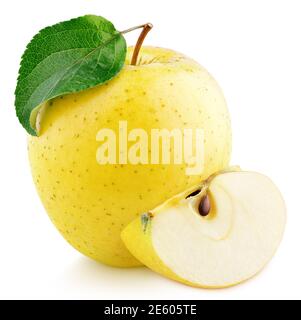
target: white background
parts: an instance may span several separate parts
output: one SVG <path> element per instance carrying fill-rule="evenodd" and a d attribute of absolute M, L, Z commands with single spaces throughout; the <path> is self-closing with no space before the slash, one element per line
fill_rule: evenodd
<path fill-rule="evenodd" d="M 121 1 L 113 0 L 62 0 L 32 1 L 9 0 L 0 2 L 0 122 L 1 149 L 0 158 L 0 298 L 55 299 L 224 299 L 271 299 L 301 298 L 301 187 L 300 180 L 301 96 L 301 2 L 297 0 L 226 0 L 175 0 L 171 1 L 155 0 L 148 1 L 134 0 Z M 144 268 L 126 270 L 110 268 L 94 262 L 80 255 L 65 242 L 50 222 L 37 196 L 30 175 L 26 149 L 26 135 L 16 119 L 14 109 L 14 92 L 20 57 L 27 43 L 38 30 L 48 25 L 89 13 L 102 15 L 112 21 L 119 30 L 150 21 L 156 26 L 146 40 L 146 44 L 168 47 L 184 53 L 197 60 L 213 74 L 224 90 L 232 117 L 233 127 L 233 164 L 238 164 L 245 168 L 265 173 L 275 181 L 286 199 L 288 211 L 288 222 L 283 242 L 274 259 L 262 273 L 253 280 L 231 289 L 212 291 L 191 288 L 165 279 Z M 135 33 L 127 36 L 128 43 L 133 44 L 139 34 Z"/>

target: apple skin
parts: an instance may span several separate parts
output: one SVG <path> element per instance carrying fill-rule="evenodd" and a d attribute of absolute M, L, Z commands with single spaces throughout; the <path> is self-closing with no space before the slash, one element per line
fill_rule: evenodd
<path fill-rule="evenodd" d="M 103 85 L 78 93 L 59 97 L 49 102 L 40 117 L 40 128 L 38 137 L 29 136 L 28 141 L 29 156 L 33 179 L 42 202 L 51 220 L 66 240 L 75 248 L 87 256 L 109 265 L 119 267 L 131 267 L 141 265 L 129 252 L 121 240 L 120 234 L 124 227 L 138 216 L 214 173 L 228 166 L 231 152 L 231 128 L 228 110 L 221 90 L 216 82 L 208 72 L 194 61 L 176 52 L 162 48 L 142 47 L 140 54 L 140 60 L 137 66 L 128 65 L 134 49 L 129 48 L 126 64 L 122 71 L 112 80 Z M 95 138 L 101 128 L 109 128 L 118 133 L 118 123 L 123 120 L 127 120 L 129 129 L 142 128 L 149 133 L 152 128 L 183 129 L 203 128 L 205 135 L 205 170 L 201 176 L 187 176 L 185 172 L 186 165 L 99 165 L 96 160 L 96 152 L 100 144 Z"/>

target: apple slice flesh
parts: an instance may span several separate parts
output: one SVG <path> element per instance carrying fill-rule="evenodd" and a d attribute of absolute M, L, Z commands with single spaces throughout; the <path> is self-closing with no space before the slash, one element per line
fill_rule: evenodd
<path fill-rule="evenodd" d="M 270 261 L 281 241 L 286 221 L 285 205 L 281 195 L 276 186 L 265 176 L 257 173 L 240 171 L 224 173 L 213 177 L 208 184 L 206 192 L 210 200 L 211 208 L 208 216 L 204 217 L 200 215 L 197 209 L 203 196 L 203 192 L 192 197 L 187 197 L 188 192 L 178 195 L 152 211 L 133 222 L 122 231 L 122 239 L 131 253 L 144 264 L 153 270 L 175 280 L 194 286 L 209 288 L 219 288 L 228 287 L 242 282 L 254 276 Z"/>

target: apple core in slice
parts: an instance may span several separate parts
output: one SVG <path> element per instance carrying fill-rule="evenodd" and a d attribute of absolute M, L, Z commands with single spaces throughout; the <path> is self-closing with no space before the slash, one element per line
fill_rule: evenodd
<path fill-rule="evenodd" d="M 133 222 L 122 232 L 122 237 L 126 245 L 132 254 L 148 267 L 170 278 L 190 285 L 209 288 L 217 288 L 228 287 L 244 281 L 254 276 L 268 263 L 274 254 L 281 240 L 283 234 L 286 218 L 284 202 L 280 193 L 273 183 L 265 176 L 257 173 L 247 172 L 230 172 L 216 175 L 203 184 L 200 193 L 195 192 L 190 197 L 191 189 L 171 199 L 141 219 Z M 199 211 L 200 203 L 204 198 L 204 193 L 210 203 L 210 211 L 208 215 L 202 216 Z"/>

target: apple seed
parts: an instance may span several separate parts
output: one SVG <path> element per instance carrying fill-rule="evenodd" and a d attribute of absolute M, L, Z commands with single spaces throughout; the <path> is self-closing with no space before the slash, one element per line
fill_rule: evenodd
<path fill-rule="evenodd" d="M 202 190 L 198 189 L 196 190 L 187 196 L 186 199 L 193 197 L 199 194 L 201 191 Z"/>
<path fill-rule="evenodd" d="M 210 200 L 208 195 L 205 195 L 200 202 L 198 209 L 200 215 L 204 217 L 205 217 L 206 215 L 207 217 L 210 212 L 211 207 Z"/>

